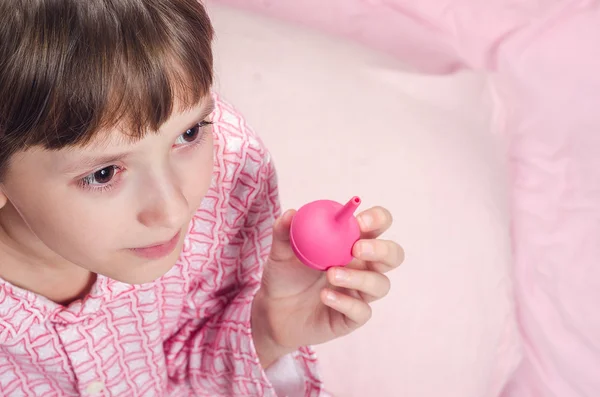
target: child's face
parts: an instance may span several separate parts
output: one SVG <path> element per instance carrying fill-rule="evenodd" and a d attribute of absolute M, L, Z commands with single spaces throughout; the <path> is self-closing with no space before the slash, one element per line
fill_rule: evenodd
<path fill-rule="evenodd" d="M 157 134 L 149 133 L 142 140 L 130 143 L 119 130 L 108 131 L 86 148 L 68 148 L 53 152 L 35 148 L 15 155 L 0 190 L 8 198 L 8 202 L 0 212 L 0 221 L 6 233 L 14 240 L 11 244 L 20 255 L 32 264 L 52 266 L 68 266 L 73 264 L 120 281 L 134 284 L 148 282 L 160 277 L 172 267 L 177 259 L 191 218 L 199 206 L 210 185 L 213 169 L 213 149 L 212 130 L 209 126 L 195 127 L 205 119 L 213 109 L 212 99 L 208 96 L 202 103 L 188 111 L 176 111 Z M 138 249 L 167 242 L 176 241 L 171 247 L 167 244 L 154 249 Z"/>

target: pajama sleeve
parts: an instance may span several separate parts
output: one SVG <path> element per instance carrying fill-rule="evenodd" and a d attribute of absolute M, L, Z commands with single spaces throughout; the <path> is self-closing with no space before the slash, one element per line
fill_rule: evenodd
<path fill-rule="evenodd" d="M 193 233 L 184 254 L 190 259 L 189 275 L 190 279 L 188 298 L 182 313 L 182 325 L 169 342 L 170 360 L 177 362 L 169 376 L 184 379 L 190 383 L 195 394 L 201 396 L 276 396 L 297 397 L 322 396 L 321 385 L 316 368 L 316 359 L 310 347 L 304 347 L 281 359 L 265 371 L 259 361 L 252 338 L 251 325 L 251 307 L 253 298 L 259 287 L 264 263 L 270 251 L 273 224 L 280 212 L 276 173 L 268 154 L 261 144 L 254 142 L 255 150 L 247 150 L 247 157 L 232 175 L 220 175 L 215 189 L 205 200 L 206 208 L 201 209 L 195 222 L 198 233 Z M 210 207 L 218 201 L 217 196 L 228 198 L 217 208 Z M 211 258 L 206 261 L 193 259 L 197 256 Z M 211 201 L 210 195 L 215 193 L 215 200 Z"/>

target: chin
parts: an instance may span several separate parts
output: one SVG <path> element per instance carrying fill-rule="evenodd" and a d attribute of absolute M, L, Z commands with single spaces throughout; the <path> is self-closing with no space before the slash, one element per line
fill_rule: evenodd
<path fill-rule="evenodd" d="M 128 284 L 135 285 L 151 283 L 162 277 L 172 269 L 176 263 L 179 256 L 177 250 L 177 255 L 172 254 L 167 257 L 156 260 L 139 260 L 139 262 L 132 264 L 130 259 L 128 266 L 124 267 L 129 269 L 128 273 L 121 272 L 117 274 L 105 275 L 115 280 Z"/>
<path fill-rule="evenodd" d="M 131 284 L 140 284 L 151 283 L 164 276 L 168 271 L 172 269 L 175 264 L 175 260 L 165 265 L 160 266 L 153 269 L 145 271 L 140 274 L 136 274 L 133 278 L 135 278 Z"/>

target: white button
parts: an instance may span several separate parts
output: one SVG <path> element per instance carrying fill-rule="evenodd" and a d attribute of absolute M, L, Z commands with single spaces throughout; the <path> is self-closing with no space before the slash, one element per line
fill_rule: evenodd
<path fill-rule="evenodd" d="M 89 395 L 97 395 L 101 393 L 104 389 L 104 385 L 101 381 L 96 381 L 91 383 L 87 386 L 86 391 Z"/>

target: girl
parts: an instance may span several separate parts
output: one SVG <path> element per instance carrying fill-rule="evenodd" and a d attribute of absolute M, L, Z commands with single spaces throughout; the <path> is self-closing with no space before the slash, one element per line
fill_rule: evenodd
<path fill-rule="evenodd" d="M 0 395 L 5 396 L 317 396 L 323 393 L 310 345 L 326 342 L 355 330 L 370 318 L 370 303 L 385 296 L 391 285 L 383 273 L 401 265 L 403 250 L 394 242 L 377 239 L 391 224 L 391 215 L 383 208 L 373 208 L 357 216 L 364 236 L 353 248 L 355 259 L 347 268 L 318 272 L 302 265 L 291 252 L 288 235 L 293 210 L 280 216 L 276 176 L 269 153 L 235 110 L 212 92 L 212 27 L 202 5 L 192 0 L 0 0 Z"/>

